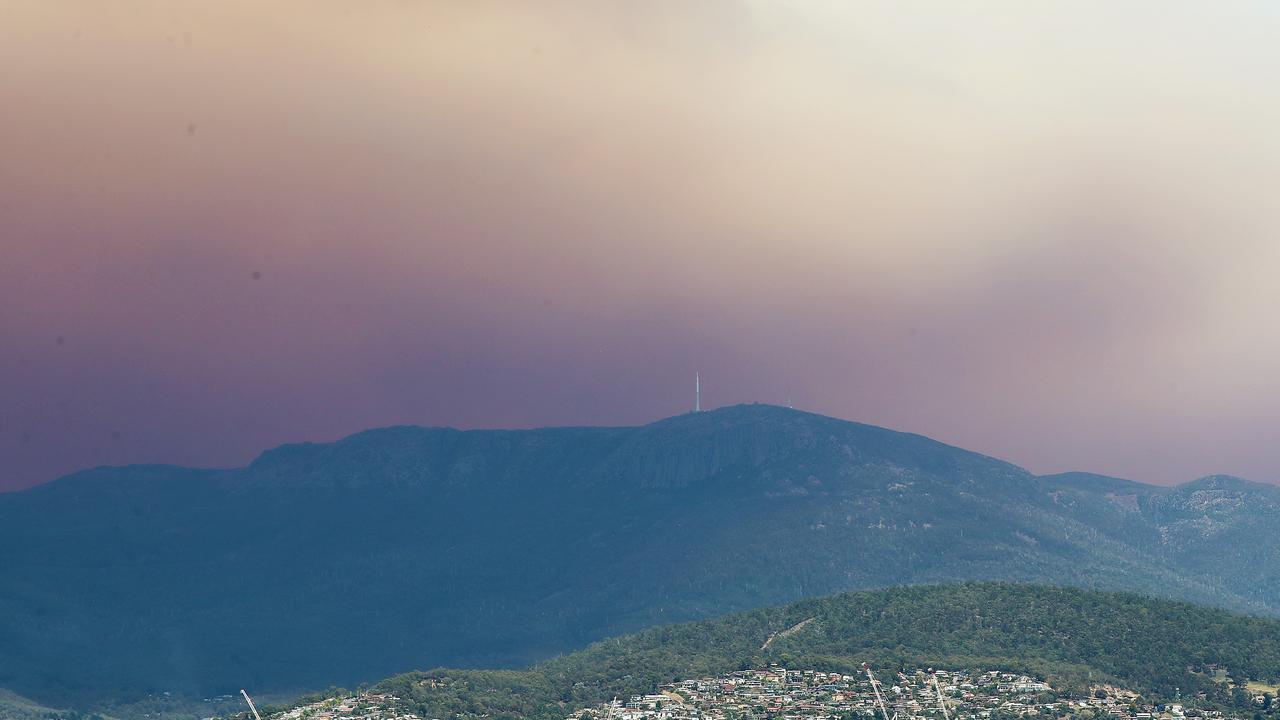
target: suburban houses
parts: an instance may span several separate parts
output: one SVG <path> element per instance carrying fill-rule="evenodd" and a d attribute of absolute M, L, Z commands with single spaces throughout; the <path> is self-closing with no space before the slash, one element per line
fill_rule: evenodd
<path fill-rule="evenodd" d="M 919 670 L 878 677 L 874 684 L 867 673 L 855 675 L 775 667 L 735 672 L 721 677 L 686 680 L 662 686 L 657 693 L 629 697 L 569 715 L 565 720 L 749 720 L 754 718 L 780 720 L 910 720 L 917 717 L 932 720 L 975 720 L 1037 716 L 1114 718 L 1118 720 L 1182 720 L 1186 718 L 1222 718 L 1221 711 L 1191 711 L 1180 705 L 1155 706 L 1144 704 L 1137 694 L 1109 686 L 1094 686 L 1085 697 L 1071 698 L 1059 693 L 1046 682 L 1023 675 L 996 671 L 964 672 Z"/>
<path fill-rule="evenodd" d="M 568 711 L 563 720 L 1013 720 L 1017 718 L 1099 720 L 1231 720 L 1252 717 L 1175 704 L 1151 704 L 1133 691 L 1107 684 L 1093 684 L 1084 693 L 1066 693 L 1035 677 L 996 670 L 963 671 L 920 669 L 906 671 L 850 674 L 773 666 L 718 675 L 663 684 L 652 693 L 619 698 L 597 706 Z M 265 720 L 436 720 L 406 711 L 406 702 L 388 693 L 369 692 L 343 697 L 332 697 L 271 714 Z M 434 687 L 436 680 L 423 680 Z"/>

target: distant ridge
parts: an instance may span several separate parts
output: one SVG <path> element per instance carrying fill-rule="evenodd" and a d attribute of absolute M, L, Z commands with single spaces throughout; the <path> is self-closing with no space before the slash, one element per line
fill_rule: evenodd
<path fill-rule="evenodd" d="M 1170 489 L 1084 474 L 1037 477 L 1012 464 L 915 435 L 769 405 L 742 405 L 669 418 L 638 427 L 466 431 L 403 426 L 362 432 L 332 443 L 286 445 L 264 453 L 247 467 L 221 470 L 152 466 L 92 469 L 22 492 L 0 496 L 0 686 L 57 707 L 84 698 L 156 691 L 212 695 L 249 685 L 271 693 L 357 683 L 415 666 L 521 666 L 612 634 L 858 588 L 962 580 L 1032 581 L 1138 591 L 1260 613 L 1276 613 L 1280 599 L 1280 489 L 1216 476 Z"/>

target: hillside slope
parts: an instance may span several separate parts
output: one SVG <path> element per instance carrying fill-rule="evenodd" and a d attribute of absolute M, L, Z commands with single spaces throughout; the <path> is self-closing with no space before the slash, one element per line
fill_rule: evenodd
<path fill-rule="evenodd" d="M 415 666 L 521 666 L 620 632 L 854 589 L 898 584 L 983 579 L 1037 581 L 1141 591 L 1259 612 L 1280 608 L 1280 513 L 1276 488 L 1216 477 L 1171 490 L 1082 474 L 1039 478 L 1007 463 L 910 434 L 769 406 L 738 406 L 634 427 L 483 431 L 401 427 L 363 432 L 335 443 L 290 445 L 266 453 L 245 469 L 205 470 L 163 467 L 99 468 L 0 499 L 0 686 L 55 704 L 158 691 L 211 695 L 249 685 L 276 693 L 360 682 Z"/>
<path fill-rule="evenodd" d="M 1043 586 L 983 583 L 862 591 L 736 614 L 715 620 L 661 627 L 596 643 L 581 651 L 540 664 L 526 671 L 448 670 L 408 673 L 385 680 L 377 689 L 393 693 L 422 717 L 448 718 L 471 713 L 494 717 L 562 718 L 577 708 L 632 694 L 651 692 L 660 684 L 683 678 L 721 675 L 728 670 L 777 662 L 786 667 L 854 672 L 865 661 L 885 671 L 903 667 L 967 668 L 971 666 L 998 667 L 1046 676 L 1054 686 L 1083 690 L 1090 682 L 1113 681 L 1161 700 L 1206 694 L 1211 701 L 1232 702 L 1224 686 L 1201 671 L 1211 664 L 1237 677 L 1272 680 L 1280 674 L 1280 620 L 1242 616 L 1216 609 L 1128 594 Z"/>

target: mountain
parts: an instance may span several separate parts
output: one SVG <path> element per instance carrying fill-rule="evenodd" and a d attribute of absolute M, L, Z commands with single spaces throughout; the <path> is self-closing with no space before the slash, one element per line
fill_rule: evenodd
<path fill-rule="evenodd" d="M 1280 610 L 1280 489 L 1219 476 L 1168 489 L 1086 474 L 1037 477 L 1011 464 L 914 435 L 772 406 L 748 405 L 679 416 L 639 427 L 483 431 L 406 427 L 366 431 L 333 443 L 288 445 L 265 453 L 247 467 L 220 471 L 154 466 L 93 469 L 0 499 L 0 685 L 44 703 L 62 705 L 166 691 L 204 697 L 248 686 L 280 693 L 369 680 L 417 666 L 514 667 L 566 652 L 608 635 L 859 588 L 959 580 L 1031 581 L 1137 591 L 1262 613 Z"/>
<path fill-rule="evenodd" d="M 883 671 L 907 667 L 1006 669 L 1046 677 L 1054 687 L 1082 692 L 1092 683 L 1111 682 L 1162 701 L 1205 693 L 1207 700 L 1224 706 L 1243 701 L 1248 716 L 1257 710 L 1249 696 L 1234 697 L 1211 670 L 1222 671 L 1239 680 L 1273 680 L 1280 675 L 1280 620 L 1239 615 L 1221 610 L 1123 593 L 1004 583 L 969 583 L 856 592 L 730 615 L 716 620 L 664 626 L 604 641 L 522 671 L 440 669 L 399 675 L 377 685 L 374 690 L 392 693 L 420 717 L 562 718 L 580 708 L 635 694 L 653 692 L 658 685 L 681 679 L 721 675 L 730 670 L 778 663 L 786 667 L 855 673 L 864 661 Z"/>

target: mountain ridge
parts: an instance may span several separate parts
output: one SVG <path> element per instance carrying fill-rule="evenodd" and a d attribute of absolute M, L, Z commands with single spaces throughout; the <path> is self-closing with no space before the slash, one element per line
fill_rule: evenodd
<path fill-rule="evenodd" d="M 1096 487 L 1112 484 L 1120 488 L 1138 488 L 1151 492 L 1177 489 L 1206 487 L 1214 490 L 1223 487 L 1275 488 L 1280 491 L 1279 485 L 1221 473 L 1215 473 L 1168 485 L 1135 480 L 1085 471 L 1067 471 L 1037 474 L 997 457 L 934 439 L 921 434 L 764 403 L 739 403 L 709 410 L 683 413 L 640 424 L 595 426 L 583 425 L 562 425 L 531 428 L 460 428 L 444 425 L 395 424 L 359 430 L 330 441 L 305 441 L 287 442 L 265 450 L 243 465 L 220 467 L 189 466 L 173 463 L 141 463 L 107 464 L 88 467 L 33 486 L 9 490 L 0 490 L 0 496 L 22 494 L 53 485 L 62 485 L 80 478 L 118 471 L 167 471 L 221 473 L 265 469 L 284 456 L 321 451 L 350 444 L 356 441 L 396 434 L 499 435 L 531 433 L 594 432 L 633 430 L 663 426 L 673 426 L 692 419 L 746 410 L 767 412 L 778 411 L 888 434 L 918 439 L 933 445 L 1001 463 L 1030 476 L 1050 482 L 1084 483 Z"/>
<path fill-rule="evenodd" d="M 0 686 L 55 703 L 102 692 L 166 690 L 216 694 L 251 680 L 268 691 L 353 683 L 417 665 L 517 666 L 571 650 L 608 635 L 848 590 L 899 584 L 979 580 L 1035 581 L 1138 591 L 1266 614 L 1280 610 L 1280 575 L 1267 560 L 1280 557 L 1280 509 L 1275 488 L 1218 479 L 1171 488 L 1032 474 L 1014 464 L 916 435 L 773 406 L 741 405 L 629 427 L 468 430 L 403 426 L 359 432 L 332 443 L 289 444 L 264 453 L 243 468 L 195 469 L 160 465 L 96 468 L 0 499 L 0 649 Z"/>

